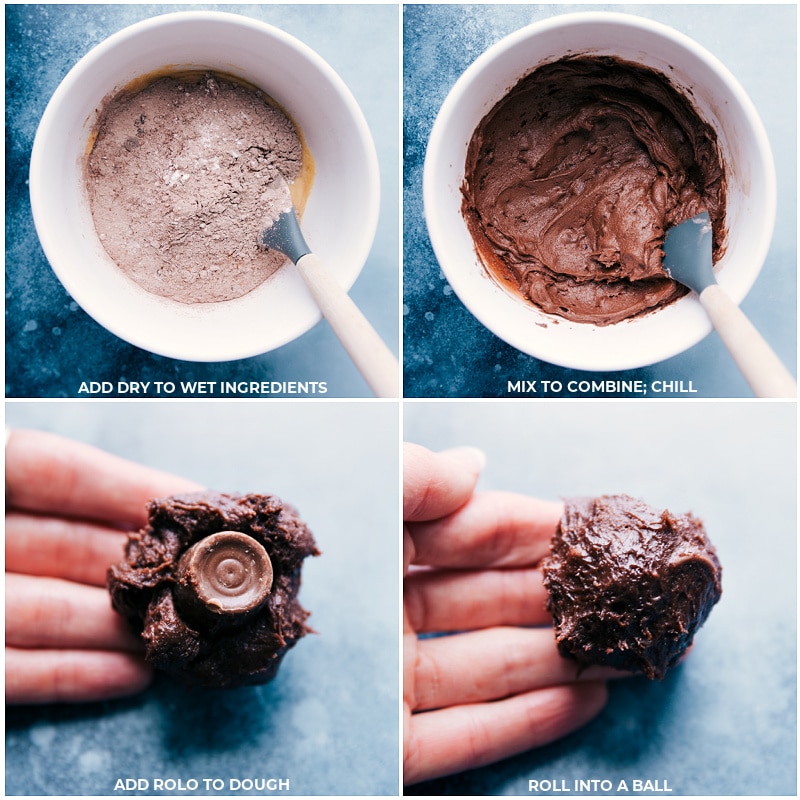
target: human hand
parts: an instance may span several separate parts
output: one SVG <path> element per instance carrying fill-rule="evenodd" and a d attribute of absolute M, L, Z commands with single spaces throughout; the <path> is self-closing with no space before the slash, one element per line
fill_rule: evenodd
<path fill-rule="evenodd" d="M 140 644 L 121 616 L 113 612 L 105 584 L 107 567 L 122 558 L 126 537 L 124 531 L 140 527 L 146 523 L 146 502 L 155 497 L 200 488 L 190 481 L 135 464 L 83 444 L 43 432 L 19 430 L 11 433 L 6 445 L 6 702 L 11 704 L 94 701 L 132 694 L 146 687 L 152 676 L 140 653 Z"/>
<path fill-rule="evenodd" d="M 587 723 L 604 707 L 607 695 L 603 678 L 620 676 L 616 671 L 592 667 L 579 674 L 576 665 L 559 656 L 546 605 L 546 593 L 537 564 L 546 553 L 562 512 L 562 505 L 511 493 L 473 491 L 484 461 L 481 452 L 465 448 L 437 454 L 408 443 L 404 448 L 404 784 L 409 784 L 481 766 L 557 739 Z M 455 631 L 458 635 L 420 639 L 417 634 Z"/>

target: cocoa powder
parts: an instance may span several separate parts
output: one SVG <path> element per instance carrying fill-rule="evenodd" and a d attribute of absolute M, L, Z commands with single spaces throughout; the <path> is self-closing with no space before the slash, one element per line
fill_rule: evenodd
<path fill-rule="evenodd" d="M 299 133 L 288 116 L 259 91 L 214 73 L 161 77 L 138 91 L 123 91 L 104 104 L 96 129 L 96 138 L 87 163 L 87 189 L 96 231 L 107 253 L 128 276 L 150 292 L 185 303 L 207 303 L 233 299 L 253 290 L 286 262 L 284 255 L 258 247 L 258 234 L 263 224 L 266 188 L 279 172 L 290 183 L 299 176 L 303 162 L 303 147 Z"/>

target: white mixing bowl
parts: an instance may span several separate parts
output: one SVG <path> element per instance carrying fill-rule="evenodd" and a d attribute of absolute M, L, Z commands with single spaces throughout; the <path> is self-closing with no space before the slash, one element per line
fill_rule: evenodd
<path fill-rule="evenodd" d="M 480 56 L 460 77 L 444 102 L 433 127 L 427 149 L 423 183 L 425 215 L 433 248 L 446 278 L 462 302 L 482 324 L 516 349 L 559 366 L 595 371 L 620 370 L 656 363 L 693 346 L 712 330 L 695 294 L 648 315 L 605 327 L 573 322 L 546 314 L 501 287 L 489 275 L 478 257 L 461 212 L 462 192 L 467 146 L 479 122 L 518 81 L 543 64 L 573 55 L 610 55 L 654 69 L 665 75 L 688 98 L 701 117 L 715 129 L 727 176 L 726 251 L 717 266 L 718 280 L 735 302 L 740 302 L 755 281 L 768 252 L 776 215 L 776 177 L 770 146 L 758 114 L 740 84 L 722 63 L 690 38 L 662 24 L 628 14 L 591 12 L 561 15 L 532 24 L 503 39 Z"/>
<path fill-rule="evenodd" d="M 111 261 L 99 241 L 93 225 L 84 180 L 86 152 L 102 101 L 138 77 L 166 70 L 213 69 L 239 77 L 262 89 L 286 109 L 302 132 L 316 165 L 316 175 L 301 224 L 310 247 L 324 260 L 345 288 L 352 286 L 368 257 L 378 222 L 379 186 L 377 154 L 363 114 L 346 85 L 327 63 L 303 43 L 273 26 L 236 14 L 199 11 L 168 14 L 137 23 L 109 37 L 78 62 L 60 84 L 46 108 L 34 141 L 30 171 L 30 194 L 35 225 L 46 256 L 67 291 L 82 308 L 104 327 L 134 345 L 164 356 L 195 361 L 224 361 L 261 354 L 297 338 L 320 320 L 320 312 L 294 268 L 286 267 L 248 294 L 232 301 L 187 305 L 150 294 L 133 282 Z"/>

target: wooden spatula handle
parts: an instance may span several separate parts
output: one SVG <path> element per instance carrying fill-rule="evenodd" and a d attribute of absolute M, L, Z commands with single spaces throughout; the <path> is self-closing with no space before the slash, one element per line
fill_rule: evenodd
<path fill-rule="evenodd" d="M 720 337 L 756 396 L 777 398 L 796 397 L 797 387 L 794 379 L 753 325 L 740 309 L 717 284 L 705 288 L 700 295 L 700 300 Z"/>
<path fill-rule="evenodd" d="M 377 397 L 399 397 L 399 363 L 357 306 L 316 255 L 310 253 L 298 259 L 296 266 L 307 285 L 320 309 L 352 360 Z"/>

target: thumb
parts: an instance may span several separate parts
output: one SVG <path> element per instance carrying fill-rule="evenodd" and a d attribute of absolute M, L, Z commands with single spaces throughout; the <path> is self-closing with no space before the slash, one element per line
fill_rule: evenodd
<path fill-rule="evenodd" d="M 416 444 L 406 443 L 404 447 L 403 490 L 404 521 L 423 521 L 435 519 L 453 512 L 466 503 L 472 494 L 486 459 L 483 451 L 472 447 L 460 447 L 436 453 Z"/>

